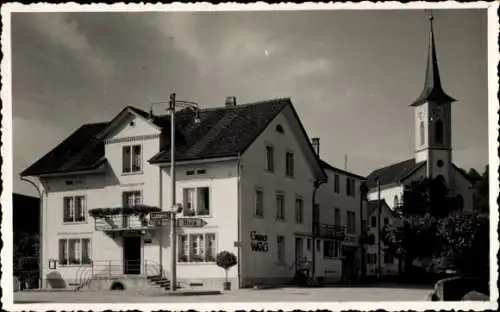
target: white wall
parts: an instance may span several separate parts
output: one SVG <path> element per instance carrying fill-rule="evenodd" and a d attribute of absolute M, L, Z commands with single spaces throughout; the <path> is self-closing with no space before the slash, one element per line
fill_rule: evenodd
<path fill-rule="evenodd" d="M 392 264 L 384 262 L 384 254 L 385 244 L 381 240 L 381 250 L 380 255 L 381 259 L 378 259 L 378 247 L 379 235 L 377 226 L 373 227 L 371 222 L 371 218 L 374 217 L 377 219 L 378 215 L 376 211 L 367 218 L 366 222 L 368 229 L 367 235 L 374 235 L 375 239 L 374 245 L 366 245 L 365 249 L 366 251 L 366 260 L 368 259 L 368 254 L 377 254 L 377 263 L 381 260 L 381 275 L 394 275 L 398 273 L 398 261 L 395 257 Z M 394 220 L 393 216 L 390 210 L 382 208 L 380 220 L 381 224 L 381 230 L 384 226 L 384 219 L 387 218 L 390 225 Z M 368 264 L 368 261 L 366 261 L 367 270 L 366 271 L 367 275 L 376 275 L 376 269 L 378 268 L 378 264 Z"/>
<path fill-rule="evenodd" d="M 393 184 L 395 185 L 383 187 L 381 187 L 380 197 L 383 201 L 384 199 L 388 205 L 391 209 L 394 209 L 395 201 L 395 197 L 397 196 L 399 204 L 400 203 L 402 203 L 404 188 L 403 184 L 397 185 Z M 368 200 L 376 200 L 378 199 L 378 195 L 377 188 L 374 188 L 369 191 L 368 196 Z"/>
<path fill-rule="evenodd" d="M 182 228 L 178 230 L 179 235 L 186 234 L 193 234 L 214 233 L 216 237 L 216 253 L 222 251 L 228 251 L 238 255 L 234 242 L 237 241 L 237 205 L 238 201 L 237 182 L 237 168 L 235 160 L 226 162 L 203 163 L 188 165 L 177 165 L 176 170 L 176 203 L 183 203 L 183 188 L 210 187 L 210 216 L 197 216 L 208 223 L 203 228 Z M 213 263 L 177 263 L 177 278 L 193 281 L 209 278 L 224 278 L 224 271 Z M 163 243 L 162 261 L 164 266 L 169 273 L 171 263 L 170 234 L 170 227 L 166 225 L 161 236 Z M 164 208 L 170 206 L 171 199 L 170 176 L 170 168 L 165 166 L 162 170 L 163 192 L 162 200 Z M 198 175 L 187 175 L 186 172 L 195 170 L 205 170 L 206 174 Z M 233 267 L 229 272 L 229 278 L 237 278 L 237 268 Z M 182 218 L 182 212 L 176 216 Z M 148 253 L 148 257 L 156 257 Z"/>
<path fill-rule="evenodd" d="M 49 271 L 49 260 L 59 260 L 59 239 L 82 238 L 86 238 L 91 239 L 91 259 L 97 260 L 108 255 L 113 255 L 119 250 L 116 242 L 106 237 L 101 237 L 102 234 L 94 231 L 94 219 L 88 215 L 88 210 L 93 207 L 98 207 L 107 194 L 104 190 L 104 184 L 105 178 L 103 174 L 98 174 L 94 175 L 78 175 L 50 178 L 42 180 L 44 190 L 47 192 L 43 205 L 45 222 L 43 231 L 44 249 L 43 256 L 44 278 Z M 86 222 L 78 223 L 63 223 L 63 198 L 67 196 L 84 196 L 87 210 Z M 76 277 L 78 266 L 70 265 L 62 265 L 58 264 L 57 270 L 65 280 L 74 280 Z M 70 180 L 74 184 L 66 185 Z"/>
<path fill-rule="evenodd" d="M 286 113 L 290 117 L 291 110 L 278 115 L 248 149 L 242 157 L 242 179 L 241 183 L 242 193 L 242 238 L 242 275 L 243 279 L 266 280 L 291 279 L 295 273 L 295 235 L 304 235 L 304 249 L 306 244 L 307 237 L 312 235 L 312 208 L 313 174 L 306 161 L 305 155 L 301 151 L 300 145 L 293 133 L 299 125 L 293 119 L 284 117 Z M 267 236 L 268 252 L 255 252 L 251 250 L 251 244 L 250 234 L 253 230 L 259 234 Z M 285 221 L 276 220 L 276 191 L 284 192 L 285 198 Z M 255 217 L 255 191 L 257 187 L 264 191 L 264 218 Z M 295 177 L 291 178 L 285 176 L 285 154 L 288 149 L 294 153 Z M 275 169 L 273 173 L 266 172 L 266 144 L 270 144 L 274 147 Z M 277 235 L 285 236 L 285 262 L 280 265 L 277 260 Z M 303 201 L 303 224 L 295 224 L 295 199 L 299 195 Z M 305 249 L 302 256 L 312 259 L 312 254 Z M 275 130 L 279 123 L 283 128 L 285 133 L 279 133 Z M 285 111 L 291 109 L 285 107 Z"/>
<path fill-rule="evenodd" d="M 463 198 L 464 202 L 464 211 L 473 211 L 473 198 L 474 190 L 471 184 L 463 175 L 459 173 L 457 169 L 451 167 L 451 175 L 450 173 L 451 181 L 451 188 L 452 195 L 456 196 L 456 195 L 460 194 Z"/>

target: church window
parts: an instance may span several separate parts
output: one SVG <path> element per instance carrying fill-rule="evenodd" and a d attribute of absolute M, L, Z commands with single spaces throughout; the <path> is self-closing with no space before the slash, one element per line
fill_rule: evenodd
<path fill-rule="evenodd" d="M 437 120 L 435 123 L 435 143 L 437 143 L 442 144 L 444 141 L 444 133 L 443 124 L 441 120 Z"/>
<path fill-rule="evenodd" d="M 420 132 L 420 145 L 424 145 L 425 143 L 425 129 L 424 122 L 422 121 L 420 121 L 420 127 L 419 125 L 420 129 L 419 128 Z"/>
<path fill-rule="evenodd" d="M 395 208 L 399 206 L 399 202 L 397 194 L 395 197 L 394 195 L 394 206 Z"/>
<path fill-rule="evenodd" d="M 440 169 L 441 168 L 444 166 L 444 161 L 440 159 L 438 160 L 437 161 L 437 165 Z"/>

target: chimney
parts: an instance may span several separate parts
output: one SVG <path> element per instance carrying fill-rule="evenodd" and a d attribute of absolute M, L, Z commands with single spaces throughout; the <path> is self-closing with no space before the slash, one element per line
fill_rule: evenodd
<path fill-rule="evenodd" d="M 313 148 L 317 156 L 319 156 L 320 149 L 320 145 L 319 138 L 313 138 L 311 139 Z"/>
<path fill-rule="evenodd" d="M 235 107 L 237 105 L 236 101 L 236 97 L 234 96 L 228 96 L 227 98 L 226 96 L 225 102 L 225 106 L 228 107 Z"/>

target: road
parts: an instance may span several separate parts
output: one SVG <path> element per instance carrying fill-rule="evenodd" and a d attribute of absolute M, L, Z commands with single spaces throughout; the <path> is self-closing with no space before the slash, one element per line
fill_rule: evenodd
<path fill-rule="evenodd" d="M 94 292 L 89 291 L 77 292 L 23 292 L 14 294 L 15 303 L 79 303 L 83 302 L 90 303 L 122 303 L 147 302 L 151 303 L 158 302 L 269 302 L 332 302 L 367 301 L 421 301 L 425 300 L 431 289 L 387 287 L 361 287 L 343 288 L 337 287 L 335 288 L 287 288 L 260 290 L 247 289 L 235 290 L 218 295 L 196 296 L 165 296 L 160 293 L 152 294 L 142 294 L 138 292 L 130 291 L 114 292 L 110 291 Z"/>

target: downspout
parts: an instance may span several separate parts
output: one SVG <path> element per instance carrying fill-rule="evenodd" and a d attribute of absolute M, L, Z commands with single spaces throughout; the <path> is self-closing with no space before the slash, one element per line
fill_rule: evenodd
<path fill-rule="evenodd" d="M 242 223 L 241 216 L 241 185 L 240 181 L 241 177 L 240 167 L 241 163 L 241 156 L 238 152 L 237 165 L 237 197 L 238 195 L 237 204 L 237 237 L 238 249 L 237 253 L 238 255 L 237 268 L 238 284 L 239 288 L 243 288 L 243 285 L 241 275 L 241 267 L 242 267 L 241 263 L 242 259 L 241 254 L 242 254 L 241 247 L 242 249 L 241 243 L 241 239 L 242 235 L 241 230 L 242 230 L 241 221 Z"/>
<path fill-rule="evenodd" d="M 312 200 L 312 207 L 313 211 L 312 216 L 312 270 L 311 274 L 313 279 L 315 277 L 316 269 L 316 239 L 318 235 L 319 224 L 318 223 L 318 216 L 319 208 L 316 203 L 316 197 L 317 191 L 323 182 L 316 180 L 314 183 L 313 187 Z"/>
<path fill-rule="evenodd" d="M 158 229 L 159 239 L 159 272 L 161 277 L 163 277 L 163 227 L 161 224 Z M 162 167 L 158 165 L 159 169 L 159 207 L 163 212 L 163 196 L 162 198 L 163 192 L 162 171 Z"/>
<path fill-rule="evenodd" d="M 44 195 L 44 191 L 39 188 L 34 182 L 24 177 L 20 177 L 21 180 L 27 182 L 33 186 L 34 186 L 38 193 L 40 198 L 39 207 L 40 214 L 39 217 L 39 288 L 42 289 L 43 287 L 43 252 L 44 248 L 45 248 L 43 239 L 44 225 L 44 221 L 43 204 L 44 200 L 43 195 Z"/>

